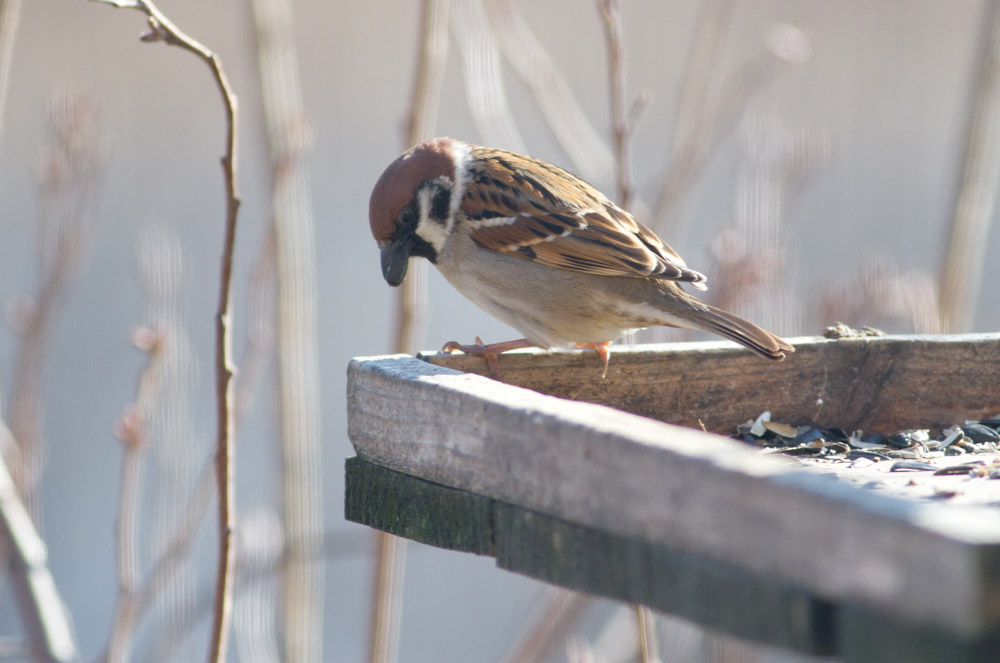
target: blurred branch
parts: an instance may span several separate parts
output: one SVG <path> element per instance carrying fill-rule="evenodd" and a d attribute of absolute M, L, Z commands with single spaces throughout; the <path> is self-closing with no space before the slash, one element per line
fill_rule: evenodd
<path fill-rule="evenodd" d="M 571 627 L 578 622 L 584 611 L 593 601 L 591 597 L 585 594 L 557 588 L 546 589 L 526 621 L 526 630 L 514 638 L 512 648 L 500 659 L 508 663 L 530 663 L 546 660 L 555 643 L 564 640 Z"/>
<path fill-rule="evenodd" d="M 449 47 L 448 30 L 450 0 L 425 0 L 422 4 L 421 36 L 410 106 L 405 126 L 404 147 L 409 147 L 432 135 L 437 111 Z M 393 345 L 396 352 L 415 353 L 422 340 L 427 320 L 427 261 L 411 261 L 408 275 L 396 292 L 396 318 Z"/>
<path fill-rule="evenodd" d="M 442 85 L 448 50 L 449 0 L 423 0 L 418 60 L 406 126 L 405 147 L 411 146 L 432 134 Z M 405 540 L 383 532 L 376 532 L 368 648 L 368 662 L 373 663 L 392 663 L 397 659 L 406 547 Z M 427 315 L 427 263 L 421 260 L 411 261 L 409 273 L 396 295 L 396 319 L 393 345 L 395 352 L 414 354 L 423 338 Z"/>
<path fill-rule="evenodd" d="M 5 461 L 0 456 L 0 533 L 10 559 L 11 581 L 17 601 L 20 614 L 27 632 L 32 658 L 43 663 L 61 663 L 79 660 L 78 651 L 65 608 L 48 568 L 46 546 L 35 530 L 30 517 L 19 497 Z M 0 437 L 10 438 L 10 432 L 0 421 Z"/>
<path fill-rule="evenodd" d="M 149 0 L 91 0 L 118 7 L 138 9 L 146 14 L 149 30 L 139 38 L 144 41 L 159 41 L 188 50 L 203 60 L 209 68 L 219 89 L 225 109 L 227 131 L 225 152 L 222 160 L 226 205 L 225 228 L 220 269 L 220 280 L 216 321 L 216 376 L 217 434 L 216 470 L 219 499 L 219 547 L 216 595 L 208 660 L 218 663 L 225 662 L 232 593 L 232 535 L 234 519 L 234 457 L 233 368 L 231 354 L 230 318 L 232 265 L 237 217 L 240 202 L 237 193 L 236 176 L 237 116 L 236 101 L 218 56 L 203 45 L 182 32 Z"/>
<path fill-rule="evenodd" d="M 734 0 L 707 0 L 701 7 L 693 35 L 679 95 L 669 164 L 666 168 L 653 215 L 657 232 L 675 242 L 683 220 L 683 207 L 691 193 L 695 182 L 708 158 L 714 114 L 717 110 L 710 99 L 710 86 L 717 78 L 725 40 L 736 4 Z"/>
<path fill-rule="evenodd" d="M 639 118 L 649 103 L 649 93 L 640 94 L 633 102 L 627 115 L 625 110 L 624 73 L 624 49 L 622 45 L 621 30 L 620 4 L 618 0 L 598 0 L 598 5 L 604 24 L 608 50 L 609 70 L 609 84 L 612 125 L 616 157 L 615 166 L 618 204 L 624 209 L 629 210 L 633 193 L 630 170 L 630 148 L 631 138 Z"/>
<path fill-rule="evenodd" d="M 270 223 L 250 269 L 247 311 L 247 344 L 239 363 L 240 368 L 235 383 L 235 417 L 238 427 L 254 402 L 262 371 L 269 360 L 274 344 L 275 300 L 275 227 Z"/>
<path fill-rule="evenodd" d="M 637 618 L 638 629 L 639 659 L 640 663 L 660 663 L 657 645 L 655 623 L 655 616 L 649 607 L 637 604 L 635 607 Z"/>
<path fill-rule="evenodd" d="M 950 236 L 942 268 L 939 295 L 942 332 L 967 332 L 973 325 L 976 305 L 981 287 L 989 231 L 994 215 L 1000 178 L 1000 6 L 994 1 L 988 3 L 984 23 L 987 31 L 981 57 L 979 75 L 972 106 L 972 116 L 968 132 L 962 178 L 952 219 Z"/>
<path fill-rule="evenodd" d="M 474 121 L 481 135 L 483 144 L 500 147 L 518 152 L 525 152 L 524 143 L 507 103 L 506 93 L 502 82 L 500 62 L 496 41 L 488 23 L 480 0 L 454 0 L 454 9 L 451 16 L 452 32 L 462 56 L 464 77 L 468 105 Z"/>
<path fill-rule="evenodd" d="M 133 333 L 133 343 L 147 354 L 147 362 L 140 375 L 138 391 L 135 404 L 127 408 L 116 426 L 116 434 L 124 445 L 125 453 L 117 522 L 117 559 L 119 579 L 119 592 L 107 655 L 107 663 L 125 663 L 130 660 L 131 641 L 138 615 L 138 593 L 141 576 L 138 547 L 140 537 L 138 515 L 141 503 L 141 485 L 143 450 L 146 441 L 148 424 L 160 386 L 163 339 L 162 335 L 148 328 L 140 328 Z"/>
<path fill-rule="evenodd" d="M 284 554 L 284 604 L 279 613 L 283 617 L 284 651 L 281 660 L 291 663 L 320 662 L 323 658 L 323 629 L 324 565 L 307 563 L 322 546 L 323 508 L 321 466 L 320 414 L 316 311 L 317 305 L 315 239 L 307 158 L 311 140 L 309 124 L 305 114 L 296 51 L 296 41 L 291 0 L 255 0 L 251 3 L 257 32 L 258 63 L 272 171 L 272 203 L 274 247 L 277 272 L 277 316 L 280 417 L 283 464 L 281 477 L 283 517 L 286 539 Z"/>
<path fill-rule="evenodd" d="M 18 447 L 18 454 L 7 458 L 18 491 L 32 515 L 38 518 L 34 489 L 44 463 L 43 396 L 46 359 L 51 335 L 63 298 L 89 253 L 96 217 L 94 211 L 104 158 L 97 127 L 96 110 L 86 97 L 63 93 L 56 97 L 50 108 L 51 145 L 44 159 L 41 176 L 41 211 L 37 242 L 39 283 L 34 297 L 20 299 L 9 311 L 9 321 L 21 337 L 14 370 L 10 414 L 10 428 Z"/>
<path fill-rule="evenodd" d="M 0 0 L 0 137 L 2 134 L 4 125 L 3 121 L 10 73 L 18 27 L 22 0 Z"/>
<path fill-rule="evenodd" d="M 612 155 L 576 100 L 566 79 L 556 67 L 548 53 L 529 28 L 513 0 L 484 0 L 484 6 L 503 54 L 518 75 L 529 87 L 554 134 L 584 179 L 597 182 L 610 178 L 614 168 Z"/>

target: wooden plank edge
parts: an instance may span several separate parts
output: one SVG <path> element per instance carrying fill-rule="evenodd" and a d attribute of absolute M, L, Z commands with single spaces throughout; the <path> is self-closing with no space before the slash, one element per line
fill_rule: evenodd
<path fill-rule="evenodd" d="M 988 509 L 964 510 L 965 518 L 954 518 L 955 510 L 941 505 L 919 505 L 791 471 L 723 438 L 660 423 L 591 404 L 569 402 L 435 366 L 404 356 L 352 361 L 350 398 L 356 399 L 349 418 L 349 434 L 359 452 L 390 468 L 622 535 L 665 541 L 766 575 L 772 572 L 812 587 L 831 599 L 859 594 L 861 599 L 890 604 L 901 602 L 909 617 L 940 622 L 964 634 L 973 636 L 997 624 L 999 615 L 981 608 L 995 596 L 997 579 L 976 576 L 980 556 L 992 554 L 1000 542 L 1000 515 Z M 587 521 L 587 495 L 567 490 L 563 482 L 525 476 L 531 470 L 504 473 L 483 485 L 493 451 L 472 433 L 453 430 L 472 413 L 481 419 L 501 413 L 506 432 L 491 431 L 494 438 L 516 437 L 541 453 L 555 453 L 549 441 L 528 425 L 547 430 L 566 425 L 574 434 L 570 455 L 601 456 L 612 465 L 627 455 L 626 470 L 648 472 L 649 459 L 663 460 L 698 473 L 711 472 L 732 483 L 729 500 L 704 505 L 690 522 L 671 520 L 670 500 L 648 495 L 653 507 L 635 501 L 635 511 L 647 509 L 638 519 L 630 506 L 596 523 Z M 943 566 L 942 586 L 948 590 L 939 602 L 912 601 L 912 579 L 928 572 L 928 561 Z M 627 472 L 621 478 L 604 466 L 583 466 L 587 488 L 596 488 L 594 500 L 603 505 L 599 489 L 629 495 L 629 482 L 609 488 L 608 484 L 633 478 Z M 692 527 L 723 531 L 737 522 L 760 522 L 771 535 L 742 540 L 703 538 Z M 858 566 L 828 578 L 815 576 L 821 567 L 839 568 L 850 562 Z M 451 409 L 450 420 L 438 411 L 429 419 L 427 403 Z M 743 498 L 747 490 L 758 493 L 758 501 L 748 504 Z M 521 461 L 514 450 L 503 462 Z M 406 414 L 390 413 L 388 408 L 403 408 Z M 775 555 L 783 547 L 795 556 Z M 898 556 L 900 543 L 908 555 Z"/>
<path fill-rule="evenodd" d="M 345 511 L 348 520 L 440 548 L 495 556 L 497 567 L 574 590 L 631 603 L 640 603 L 658 611 L 693 621 L 706 628 L 772 646 L 807 654 L 833 654 L 835 642 L 835 607 L 809 595 L 806 591 L 746 573 L 735 567 L 649 543 L 608 534 L 525 509 L 433 483 L 385 468 L 358 456 L 346 460 L 347 481 Z M 466 522 L 456 521 L 455 514 L 470 514 Z"/>

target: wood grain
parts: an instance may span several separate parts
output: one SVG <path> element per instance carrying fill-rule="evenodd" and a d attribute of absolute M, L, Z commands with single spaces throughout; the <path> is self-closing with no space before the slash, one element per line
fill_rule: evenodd
<path fill-rule="evenodd" d="M 771 409 L 775 420 L 796 424 L 812 420 L 849 431 L 859 428 L 891 433 L 904 428 L 943 427 L 1000 414 L 1000 333 L 942 336 L 891 336 L 834 340 L 811 337 L 792 339 L 797 351 L 780 362 L 766 361 L 729 342 L 675 343 L 614 347 L 607 377 L 601 380 L 600 362 L 593 352 L 516 351 L 499 356 L 503 381 L 559 397 L 602 404 L 666 422 L 731 434 L 737 424 Z M 459 354 L 429 354 L 420 356 L 439 366 L 486 375 L 484 360 Z"/>
<path fill-rule="evenodd" d="M 359 455 L 382 466 L 615 535 L 638 539 L 734 565 L 744 571 L 807 589 L 823 600 L 848 600 L 889 610 L 911 624 L 933 624 L 959 638 L 976 638 L 1000 624 L 1000 575 L 990 563 L 1000 549 L 1000 514 L 996 509 L 950 506 L 885 496 L 790 468 L 730 440 L 592 404 L 565 400 L 437 366 L 405 355 L 353 360 L 348 371 L 349 436 Z M 854 372 L 858 384 L 840 400 L 852 405 L 857 421 L 891 421 L 914 407 L 901 407 L 883 394 L 899 374 L 910 350 L 929 340 L 908 340 L 900 346 L 861 342 L 845 344 L 849 351 L 830 350 L 836 343 L 805 344 L 801 356 L 858 356 L 860 364 L 844 368 L 826 367 L 828 385 L 838 371 Z M 975 363 L 989 376 L 998 369 L 985 365 L 990 351 L 961 349 L 962 341 L 942 350 L 962 366 L 950 375 L 970 374 Z M 800 390 L 787 386 L 772 391 L 771 408 L 784 413 L 776 398 L 801 399 Z M 927 410 L 945 411 L 944 399 L 926 392 L 921 401 Z M 862 393 L 873 394 L 878 406 L 860 406 Z M 569 366 L 585 358 L 555 354 Z M 728 350 L 717 346 L 696 351 L 713 355 Z M 701 361 L 702 369 L 723 365 L 718 359 Z M 554 371 L 568 384 L 570 368 Z M 685 416 L 701 419 L 703 412 L 690 408 Z M 720 380 L 691 374 L 689 380 Z"/>

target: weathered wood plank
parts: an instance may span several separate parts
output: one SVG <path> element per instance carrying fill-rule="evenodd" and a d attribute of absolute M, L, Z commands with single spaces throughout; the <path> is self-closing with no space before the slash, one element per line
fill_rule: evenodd
<path fill-rule="evenodd" d="M 349 435 L 359 454 L 387 467 L 615 535 L 634 538 L 731 564 L 743 571 L 805 588 L 827 601 L 850 599 L 895 611 L 905 622 L 933 624 L 954 636 L 975 639 L 1000 624 L 1000 577 L 980 571 L 1000 545 L 1000 514 L 995 509 L 950 507 L 881 496 L 817 476 L 804 475 L 728 440 L 592 404 L 567 401 L 428 364 L 417 359 L 397 356 L 353 361 L 349 370 Z"/>
<path fill-rule="evenodd" d="M 809 654 L 833 654 L 835 619 L 831 605 L 773 579 L 765 579 L 742 571 L 733 566 L 631 538 L 622 537 L 498 502 L 496 526 L 496 550 L 498 566 L 565 587 L 633 603 L 639 603 L 665 613 L 691 620 L 708 629 L 782 648 Z"/>
<path fill-rule="evenodd" d="M 796 423 L 809 419 L 850 431 L 857 428 L 894 432 L 904 428 L 945 427 L 967 419 L 978 419 L 1000 414 L 1000 333 L 943 336 L 890 336 L 830 340 L 812 337 L 792 339 L 797 351 L 781 362 L 766 361 L 733 344 L 720 341 L 614 347 L 607 378 L 601 380 L 599 359 L 590 351 L 554 352 L 527 350 L 501 355 L 500 365 L 505 382 L 568 399 L 599 403 L 659 420 L 696 428 L 701 422 L 711 431 L 731 434 L 737 424 L 766 410 L 774 412 L 775 420 Z M 484 360 L 459 354 L 422 354 L 430 363 L 472 373 L 485 374 Z"/>
<path fill-rule="evenodd" d="M 765 644 L 810 654 L 833 654 L 834 607 L 780 583 L 746 574 L 737 568 L 634 539 L 619 537 L 389 470 L 355 457 L 347 460 L 346 519 L 450 550 L 466 550 L 495 555 L 499 567 L 571 589 L 646 606 L 693 621 L 705 627 Z"/>
<path fill-rule="evenodd" d="M 493 556 L 493 500 L 388 470 L 355 457 L 346 460 L 345 517 L 348 521 L 364 524 L 403 537 L 440 548 Z"/>
<path fill-rule="evenodd" d="M 888 661 L 904 661 L 908 663 L 994 663 L 1000 659 L 1000 630 L 995 630 L 968 641 L 956 640 L 952 634 L 933 626 L 916 628 L 912 625 L 902 622 L 883 611 L 868 609 L 854 605 L 847 605 L 837 608 L 839 635 L 837 645 L 838 658 L 846 663 L 884 663 Z"/>

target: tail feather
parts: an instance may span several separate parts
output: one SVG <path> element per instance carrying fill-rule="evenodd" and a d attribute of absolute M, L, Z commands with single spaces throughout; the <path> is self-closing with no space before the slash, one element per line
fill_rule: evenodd
<path fill-rule="evenodd" d="M 763 357 L 774 360 L 784 359 L 786 353 L 794 352 L 794 346 L 777 336 L 740 317 L 699 301 L 700 306 L 686 311 L 684 317 L 693 327 L 723 336 L 736 342 Z"/>

